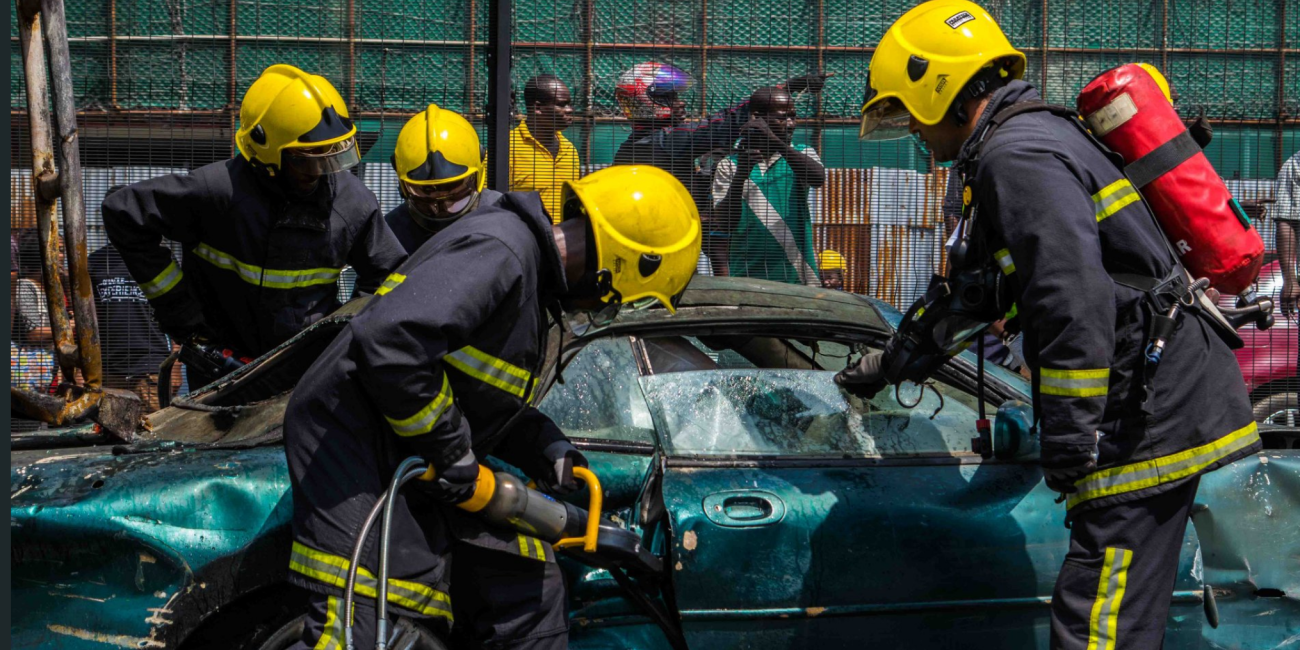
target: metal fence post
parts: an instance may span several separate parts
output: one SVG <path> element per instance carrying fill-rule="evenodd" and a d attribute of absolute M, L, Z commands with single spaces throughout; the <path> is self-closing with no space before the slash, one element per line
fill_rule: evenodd
<path fill-rule="evenodd" d="M 488 161 L 488 183 L 490 188 L 502 192 L 509 190 L 509 136 L 512 110 L 511 93 L 511 78 L 512 0 L 490 0 L 490 12 L 487 54 L 488 84 L 487 117 Z"/>

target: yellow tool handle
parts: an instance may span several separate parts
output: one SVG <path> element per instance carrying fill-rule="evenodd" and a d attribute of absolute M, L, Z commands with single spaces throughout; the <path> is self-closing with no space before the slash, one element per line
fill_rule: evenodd
<path fill-rule="evenodd" d="M 553 544 L 553 548 L 557 550 L 571 547 L 582 546 L 585 552 L 592 553 L 596 551 L 603 498 L 603 494 L 599 480 L 596 475 L 587 468 L 579 467 L 573 467 L 574 476 L 586 482 L 590 493 L 589 510 L 586 528 L 586 534 L 582 537 L 562 539 Z"/>
<path fill-rule="evenodd" d="M 496 481 L 495 474 L 488 468 L 480 464 L 474 492 L 471 498 L 455 506 L 469 512 L 477 512 L 485 508 L 495 495 L 496 487 Z M 436 471 L 431 463 L 424 473 L 417 478 L 422 481 L 432 481 L 436 479 Z"/>

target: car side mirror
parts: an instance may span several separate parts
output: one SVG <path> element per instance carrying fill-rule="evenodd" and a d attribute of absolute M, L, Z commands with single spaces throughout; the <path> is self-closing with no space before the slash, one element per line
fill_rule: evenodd
<path fill-rule="evenodd" d="M 1032 406 L 1020 400 L 1009 400 L 998 408 L 995 418 L 992 437 L 994 457 L 1001 460 L 1020 460 L 1037 459 L 1039 455 L 1039 442 L 1035 426 Z"/>

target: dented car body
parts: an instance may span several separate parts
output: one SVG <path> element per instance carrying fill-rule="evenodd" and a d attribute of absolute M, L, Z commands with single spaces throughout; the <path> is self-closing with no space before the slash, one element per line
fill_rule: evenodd
<path fill-rule="evenodd" d="M 637 587 L 669 615 L 659 621 L 608 572 L 562 557 L 571 586 L 572 648 L 669 648 L 665 626 L 696 648 L 860 647 L 867 638 L 879 646 L 1046 648 L 1050 594 L 1069 539 L 1061 506 L 1043 484 L 1030 433 L 1003 427 L 993 459 L 973 453 L 970 442 L 980 398 L 970 358 L 958 358 L 928 387 L 905 386 L 864 403 L 837 390 L 829 378 L 851 358 L 883 343 L 899 315 L 885 306 L 846 294 L 751 280 L 699 278 L 673 318 L 660 309 L 628 309 L 610 326 L 553 339 L 541 406 L 583 449 L 602 482 L 607 519 L 633 532 L 662 560 L 662 570 L 633 576 Z M 90 427 L 16 438 L 11 473 L 14 648 L 281 648 L 299 630 L 302 596 L 286 585 L 291 500 L 280 435 L 284 408 L 295 381 L 361 304 L 354 303 L 224 381 L 149 417 L 149 428 L 128 446 L 104 443 Z M 1266 451 L 1204 477 L 1185 541 L 1168 626 L 1168 648 L 1284 648 L 1300 644 L 1300 456 L 1291 431 L 1265 427 Z M 1026 382 L 990 367 L 984 394 L 986 409 L 1028 398 Z"/>

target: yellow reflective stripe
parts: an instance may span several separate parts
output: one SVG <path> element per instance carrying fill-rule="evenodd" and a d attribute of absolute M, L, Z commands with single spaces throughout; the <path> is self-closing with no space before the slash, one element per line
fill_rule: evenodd
<path fill-rule="evenodd" d="M 165 294 L 176 286 L 183 277 L 183 273 L 174 260 L 170 260 L 168 266 L 153 279 L 139 286 L 147 299 L 155 299 Z"/>
<path fill-rule="evenodd" d="M 994 253 L 994 257 L 1005 275 L 1012 275 L 1015 271 L 1015 265 L 1009 251 L 1010 250 L 1003 248 Z"/>
<path fill-rule="evenodd" d="M 1089 638 L 1087 650 L 1113 650 L 1116 644 L 1118 620 L 1123 597 L 1126 589 L 1127 572 L 1131 563 L 1132 551 L 1108 546 L 1105 551 L 1105 558 L 1099 581 L 1097 595 L 1092 608 L 1089 623 Z"/>
<path fill-rule="evenodd" d="M 345 613 L 343 609 L 343 602 L 333 596 L 327 596 L 326 619 L 323 632 L 317 643 L 313 646 L 313 650 L 339 650 L 342 645 L 341 640 L 344 636 L 344 627 L 342 623 Z"/>
<path fill-rule="evenodd" d="M 1251 423 L 1210 443 L 1166 456 L 1094 472 L 1075 483 L 1077 491 L 1068 498 L 1067 507 L 1072 508 L 1085 501 L 1143 489 L 1195 475 L 1207 467 L 1259 441 L 1257 423 Z"/>
<path fill-rule="evenodd" d="M 443 359 L 451 366 L 472 377 L 525 400 L 529 389 L 531 376 L 529 372 L 471 346 L 467 346 L 446 355 Z"/>
<path fill-rule="evenodd" d="M 545 547 L 539 539 L 523 535 L 518 533 L 518 543 L 520 555 L 527 558 L 540 560 L 544 562 L 547 561 Z"/>
<path fill-rule="evenodd" d="M 1100 222 L 1109 217 L 1130 204 L 1140 200 L 1141 196 L 1136 188 L 1126 179 L 1120 179 L 1107 186 L 1092 196 L 1095 208 L 1096 221 Z"/>
<path fill-rule="evenodd" d="M 290 569 L 325 584 L 345 589 L 347 575 L 350 564 L 348 559 L 317 550 L 295 541 L 292 546 L 290 564 Z M 452 619 L 450 598 L 446 593 L 418 583 L 390 578 L 388 597 L 389 602 L 428 616 L 440 616 Z M 373 599 L 377 597 L 377 577 L 364 567 L 359 567 L 355 588 L 357 594 Z"/>
<path fill-rule="evenodd" d="M 403 437 L 410 437 L 429 433 L 441 417 L 452 405 L 452 389 L 444 372 L 442 386 L 439 392 L 430 403 L 409 417 L 401 419 L 392 418 L 384 415 L 396 434 Z"/>
<path fill-rule="evenodd" d="M 1097 369 L 1069 370 L 1060 369 L 1041 368 L 1040 373 L 1040 384 L 1039 389 L 1041 394 L 1068 397 L 1094 397 L 1107 395 L 1108 389 L 1109 368 Z"/>
<path fill-rule="evenodd" d="M 268 288 L 289 289 L 336 283 L 342 269 L 321 268 L 294 270 L 283 270 L 267 269 L 243 262 L 204 243 L 197 246 L 193 251 L 196 256 L 222 269 L 234 272 L 241 279 L 250 284 Z"/>
<path fill-rule="evenodd" d="M 376 289 L 375 295 L 380 296 L 385 295 L 401 284 L 406 278 L 406 276 L 395 272 L 388 276 L 377 290 Z"/>

